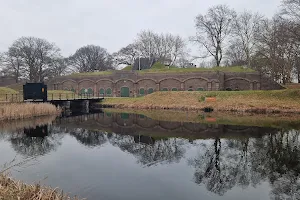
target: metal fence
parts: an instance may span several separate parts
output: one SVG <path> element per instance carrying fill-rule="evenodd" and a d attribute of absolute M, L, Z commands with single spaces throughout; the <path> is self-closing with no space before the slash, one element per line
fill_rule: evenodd
<path fill-rule="evenodd" d="M 90 93 L 91 94 L 85 93 L 81 94 L 63 93 L 51 93 L 47 95 L 48 97 L 48 101 L 55 100 L 74 100 L 87 99 L 104 98 L 104 94 L 96 93 L 98 94 Z M 0 94 L 0 102 L 23 102 L 23 94 L 21 93 L 17 94 Z"/>

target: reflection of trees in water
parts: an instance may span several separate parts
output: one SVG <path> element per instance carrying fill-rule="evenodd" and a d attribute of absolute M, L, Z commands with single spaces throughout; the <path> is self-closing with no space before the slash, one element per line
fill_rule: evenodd
<path fill-rule="evenodd" d="M 117 146 L 123 151 L 128 152 L 134 155 L 142 165 L 146 165 L 150 166 L 159 163 L 165 163 L 178 162 L 183 156 L 185 152 L 184 144 L 188 142 L 181 139 L 172 138 L 164 140 L 158 140 L 151 144 L 137 143 L 134 136 L 114 134 L 106 133 L 98 131 L 90 131 L 83 129 L 75 129 L 69 132 L 69 134 L 76 138 L 80 143 L 86 146 L 90 147 L 94 147 L 101 146 L 107 142 L 111 143 L 113 146 Z"/>
<path fill-rule="evenodd" d="M 57 147 L 61 145 L 61 139 L 63 138 L 63 134 L 55 134 L 57 130 L 53 129 L 52 129 L 48 131 L 48 135 L 44 137 L 32 137 L 28 136 L 25 134 L 20 134 L 14 135 L 17 137 L 12 137 L 11 136 L 10 141 L 14 150 L 18 153 L 22 155 L 27 157 L 44 155 L 48 153 L 57 149 Z"/>
<path fill-rule="evenodd" d="M 101 146 L 107 142 L 107 138 L 105 134 L 103 132 L 97 131 L 92 131 L 79 128 L 81 129 L 75 129 L 69 132 L 69 134 L 76 138 L 80 143 L 88 147 L 92 147 Z"/>
<path fill-rule="evenodd" d="M 199 153 L 196 158 L 189 160 L 189 164 L 195 167 L 195 171 L 194 178 L 196 183 L 205 185 L 209 191 L 222 195 L 235 186 L 239 186 L 244 188 L 250 186 L 255 186 L 264 181 L 269 181 L 272 187 L 271 197 L 274 199 L 300 199 L 300 142 L 298 132 L 285 132 L 283 131 L 277 134 L 271 134 L 267 135 L 262 138 L 252 139 L 230 140 L 221 140 L 217 138 L 209 144 L 202 144 L 199 150 Z"/>
<path fill-rule="evenodd" d="M 114 145 L 119 147 L 123 151 L 128 152 L 132 154 L 137 158 L 139 163 L 149 166 L 154 165 L 158 163 L 166 163 L 179 162 L 183 156 L 185 152 L 184 145 L 188 142 L 182 139 L 171 138 L 164 140 L 158 140 L 154 142 L 154 144 L 137 143 L 132 136 L 127 136 L 123 135 L 112 134 L 109 138 L 110 143 Z"/>

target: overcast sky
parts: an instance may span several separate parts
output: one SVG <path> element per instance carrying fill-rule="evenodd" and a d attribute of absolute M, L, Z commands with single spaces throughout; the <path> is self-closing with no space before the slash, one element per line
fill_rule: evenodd
<path fill-rule="evenodd" d="M 242 11 L 246 9 L 262 13 L 266 16 L 270 17 L 278 10 L 281 0 L 0 0 L 0 51 L 6 51 L 8 46 L 16 39 L 22 36 L 33 36 L 43 38 L 55 43 L 60 47 L 64 56 L 68 56 L 81 46 L 89 44 L 94 44 L 105 48 L 112 53 L 132 42 L 139 31 L 147 29 L 157 32 L 167 32 L 181 35 L 182 37 L 187 38 L 195 34 L 194 22 L 195 16 L 201 13 L 205 14 L 209 7 L 218 4 L 226 4 L 233 8 L 238 12 Z"/>

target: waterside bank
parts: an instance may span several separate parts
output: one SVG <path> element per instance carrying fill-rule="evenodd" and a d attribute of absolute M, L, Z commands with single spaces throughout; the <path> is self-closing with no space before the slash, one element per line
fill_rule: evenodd
<path fill-rule="evenodd" d="M 0 121 L 9 120 L 21 119 L 25 119 L 35 117 L 46 116 L 53 115 L 57 115 L 61 112 L 60 109 L 51 104 L 45 103 L 2 103 L 4 104 L 0 104 Z"/>
<path fill-rule="evenodd" d="M 180 110 L 199 111 L 208 108 L 212 108 L 216 111 L 237 112 L 264 114 L 296 114 L 300 114 L 300 90 L 294 89 L 287 89 L 283 90 L 263 91 L 216 91 L 194 92 L 157 92 L 143 97 L 133 98 L 106 98 L 100 105 L 104 107 L 110 107 L 122 109 L 126 108 L 133 109 L 169 109 Z"/>
<path fill-rule="evenodd" d="M 14 200 L 18 199 L 23 200 L 71 200 L 71 199 L 75 200 L 79 200 L 80 199 L 76 197 L 72 198 L 68 196 L 61 191 L 60 192 L 57 188 L 53 189 L 49 187 L 42 186 L 38 184 L 31 184 L 33 185 L 26 184 L 20 181 L 12 180 L 9 176 L 4 174 L 5 173 L 0 174 L 0 199 L 7 200 Z"/>

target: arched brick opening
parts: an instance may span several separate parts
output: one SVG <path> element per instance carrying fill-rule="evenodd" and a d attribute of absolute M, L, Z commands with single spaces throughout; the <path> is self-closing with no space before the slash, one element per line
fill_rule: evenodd
<path fill-rule="evenodd" d="M 164 79 L 159 82 L 159 86 L 163 92 L 164 91 L 166 90 L 162 90 L 166 88 L 169 92 L 170 90 L 171 92 L 172 88 L 181 88 L 181 81 L 177 79 L 173 78 L 166 78 L 168 79 Z"/>
<path fill-rule="evenodd" d="M 202 89 L 207 90 L 207 83 L 208 83 L 207 79 L 203 78 L 198 78 L 194 77 L 196 78 L 190 78 L 185 80 L 184 83 L 184 90 L 188 90 L 190 89 L 197 90 L 197 88 L 204 88 Z"/>
<path fill-rule="evenodd" d="M 225 87 L 223 88 L 231 88 L 233 90 L 251 90 L 251 81 L 247 79 L 238 77 L 234 77 L 236 78 L 232 78 L 225 80 L 225 85 L 224 85 Z"/>

